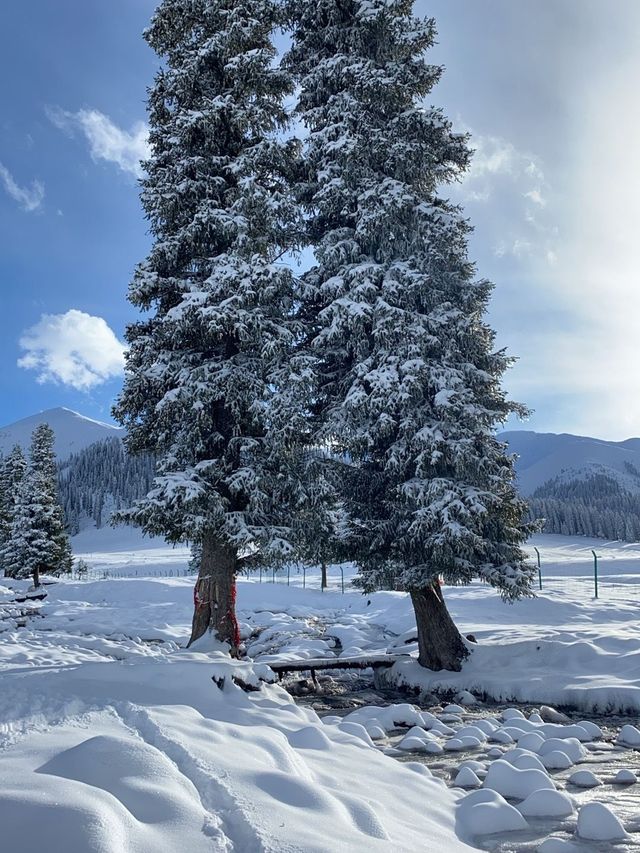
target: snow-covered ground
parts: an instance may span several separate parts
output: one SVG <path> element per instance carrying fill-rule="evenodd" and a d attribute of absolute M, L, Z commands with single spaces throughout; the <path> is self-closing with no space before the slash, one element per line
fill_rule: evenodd
<path fill-rule="evenodd" d="M 297 706 L 285 691 L 272 683 L 247 694 L 233 683 L 231 667 L 246 682 L 269 677 L 268 660 L 413 650 L 414 621 L 406 595 L 388 592 L 365 597 L 347 587 L 321 592 L 295 571 L 271 584 L 253 579 L 238 584 L 243 638 L 256 664 L 231 665 L 215 650 L 184 651 L 192 610 L 192 578 L 182 577 L 189 552 L 115 532 L 76 538 L 75 551 L 105 573 L 122 566 L 139 577 L 56 583 L 43 603 L 13 601 L 27 584 L 0 580 L 0 823 L 3 849 L 24 853 L 46 848 L 51 853 L 199 850 L 280 851 L 466 850 L 480 844 L 502 850 L 531 850 L 539 819 L 560 839 L 539 849 L 569 853 L 568 838 L 582 850 L 631 849 L 638 836 L 632 805 L 620 812 L 628 835 L 608 848 L 620 826 L 604 809 L 624 786 L 598 771 L 594 795 L 571 777 L 589 759 L 615 749 L 615 770 L 625 770 L 635 789 L 637 754 L 601 741 L 587 718 L 610 709 L 640 710 L 640 664 L 636 599 L 627 600 L 624 586 L 597 600 L 559 588 L 543 592 L 537 599 L 508 606 L 482 585 L 445 591 L 460 628 L 479 640 L 461 674 L 427 674 L 411 659 L 394 665 L 394 677 L 429 691 L 445 688 L 467 700 L 464 690 L 503 701 L 580 707 L 588 722 L 561 727 L 476 706 L 423 713 L 406 704 L 391 709 L 361 708 L 350 718 L 319 718 L 312 708 Z M 591 542 L 540 536 L 536 542 L 548 571 L 567 575 L 588 559 Z M 610 562 L 624 578 L 640 571 L 640 549 L 597 542 L 604 573 Z M 450 754 L 461 758 L 451 788 L 432 776 L 424 761 Z M 399 752 L 415 760 L 397 760 L 398 724 L 411 727 Z M 640 732 L 628 728 L 624 747 L 640 746 Z M 502 837 L 521 838 L 523 846 L 500 846 Z M 583 841 L 601 831 L 607 839 Z M 222 689 L 210 679 L 226 677 Z M 504 833 L 486 840 L 487 830 Z M 172 571 L 174 576 L 142 577 Z M 24 616 L 33 607 L 40 615 Z"/>

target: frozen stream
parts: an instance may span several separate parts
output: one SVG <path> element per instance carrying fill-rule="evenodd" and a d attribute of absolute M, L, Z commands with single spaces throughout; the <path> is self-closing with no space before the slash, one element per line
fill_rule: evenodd
<path fill-rule="evenodd" d="M 615 744 L 623 725 L 637 725 L 637 717 L 591 715 L 587 718 L 601 728 L 603 737 L 584 744 L 585 755 L 569 768 L 560 770 L 546 769 L 557 790 L 568 794 L 575 803 L 574 813 L 567 817 L 527 817 L 528 829 L 474 836 L 474 842 L 479 848 L 496 853 L 533 853 L 542 847 L 543 853 L 621 853 L 640 850 L 640 751 Z M 386 736 L 373 738 L 376 745 L 403 762 L 417 762 L 425 766 L 450 787 L 455 787 L 454 781 L 462 766 L 471 766 L 482 780 L 493 761 L 513 750 L 517 743 L 503 744 L 488 741 L 475 748 L 468 748 L 458 751 L 444 751 L 429 755 L 421 749 L 416 750 L 396 749 L 408 732 L 406 727 L 387 730 Z M 406 703 L 406 698 L 391 691 L 380 691 L 367 684 L 364 678 L 346 677 L 344 681 L 337 679 L 320 680 L 324 693 L 299 697 L 298 701 L 313 708 L 322 716 L 328 719 L 347 716 L 356 709 L 391 707 L 397 703 Z M 577 816 L 581 806 L 595 802 L 604 804 L 621 820 L 628 834 L 624 840 L 610 841 L 585 840 L 576 836 Z M 442 705 L 419 706 L 456 732 L 481 720 L 499 720 L 507 705 L 479 705 L 465 707 L 461 713 L 447 713 Z M 578 770 L 590 770 L 602 784 L 592 788 L 583 788 L 569 782 L 569 778 Z M 631 770 L 639 780 L 633 784 L 618 784 L 613 781 L 619 770 Z M 528 705 L 513 706 L 527 718 L 538 710 Z M 522 799 L 505 794 L 505 801 L 517 807 Z M 585 719 L 584 715 L 572 714 L 570 724 Z"/>

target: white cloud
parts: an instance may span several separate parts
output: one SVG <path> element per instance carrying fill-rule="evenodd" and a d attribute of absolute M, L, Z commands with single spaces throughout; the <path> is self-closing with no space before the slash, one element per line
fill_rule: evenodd
<path fill-rule="evenodd" d="M 519 171 L 523 171 L 522 156 L 510 142 L 500 137 L 472 134 L 471 146 L 474 151 L 472 162 L 466 180 L 471 181 L 477 180 L 487 175 L 506 174 L 513 174 Z"/>
<path fill-rule="evenodd" d="M 25 353 L 18 361 L 18 366 L 37 371 L 37 381 L 42 384 L 49 381 L 62 383 L 78 390 L 87 390 L 123 373 L 125 348 L 103 318 L 97 317 L 72 308 L 64 314 L 52 315 L 42 315 L 38 323 L 24 332 L 19 342 Z"/>
<path fill-rule="evenodd" d="M 507 179 L 508 183 L 517 188 L 521 196 L 528 199 L 538 206 L 546 206 L 544 191 L 546 184 L 543 168 L 538 158 L 526 152 L 519 151 L 510 141 L 501 137 L 474 133 L 471 130 L 471 146 L 474 152 L 470 167 L 463 181 L 463 189 L 469 200 L 488 201 L 494 194 L 501 178 Z"/>
<path fill-rule="evenodd" d="M 551 218 L 553 214 L 548 205 L 550 191 L 541 160 L 531 153 L 519 150 L 512 142 L 499 136 L 474 133 L 459 120 L 460 125 L 471 135 L 470 145 L 474 152 L 469 170 L 464 176 L 459 189 L 461 203 L 481 203 L 484 207 L 482 218 L 485 240 L 494 246 L 494 256 L 501 259 L 508 258 L 522 261 L 534 255 L 549 259 L 554 255 L 557 229 Z"/>
<path fill-rule="evenodd" d="M 0 180 L 6 191 L 22 208 L 25 212 L 32 212 L 40 208 L 44 198 L 44 188 L 43 184 L 36 180 L 32 181 L 31 187 L 22 187 L 18 185 L 10 172 L 1 162 L 0 165 Z"/>
<path fill-rule="evenodd" d="M 149 156 L 148 127 L 143 121 L 136 122 L 128 131 L 119 127 L 105 114 L 97 110 L 81 110 L 74 113 L 56 109 L 47 109 L 47 116 L 59 128 L 69 133 L 82 132 L 89 143 L 91 157 L 95 161 L 102 160 L 116 164 L 121 170 L 140 178 L 143 173 L 140 162 Z"/>

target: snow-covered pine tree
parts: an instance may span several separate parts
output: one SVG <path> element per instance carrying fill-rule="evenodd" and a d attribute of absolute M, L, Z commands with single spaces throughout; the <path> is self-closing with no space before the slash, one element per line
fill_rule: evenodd
<path fill-rule="evenodd" d="M 0 458 L 0 570 L 4 570 L 8 577 L 10 573 L 9 569 L 13 562 L 11 555 L 11 531 L 15 515 L 17 496 L 28 465 L 21 446 L 16 444 L 9 454 L 5 457 Z"/>
<path fill-rule="evenodd" d="M 507 400 L 499 382 L 510 360 L 494 347 L 494 334 L 483 319 L 492 285 L 477 279 L 466 250 L 470 227 L 461 210 L 440 193 L 463 173 L 471 157 L 466 137 L 455 133 L 443 113 L 422 103 L 443 70 L 425 62 L 424 53 L 434 42 L 435 22 L 412 17 L 412 0 L 292 0 L 289 7 L 295 33 L 286 64 L 301 88 L 297 113 L 308 129 L 306 179 L 298 188 L 307 205 L 311 243 L 315 243 L 317 266 L 307 275 L 306 315 L 316 314 L 317 329 L 313 343 L 317 366 L 318 441 L 327 442 L 351 464 L 346 467 L 344 496 L 350 515 L 349 538 L 360 568 L 359 584 L 369 592 L 387 583 L 390 568 L 397 588 L 409 591 L 417 617 L 420 663 L 432 669 L 459 669 L 469 650 L 448 612 L 438 580 L 441 575 L 447 584 L 467 584 L 476 576 L 497 588 L 507 600 L 530 593 L 532 572 L 520 547 L 530 531 L 523 519 L 526 507 L 513 490 L 513 462 L 493 432 L 495 425 L 523 408 Z"/>
<path fill-rule="evenodd" d="M 321 576 L 321 590 L 327 589 L 328 581 L 327 571 L 329 563 L 338 562 L 349 557 L 342 547 L 339 533 L 344 519 L 344 511 L 342 503 L 339 499 L 339 467 L 334 460 L 327 458 L 326 448 L 314 448 L 298 454 L 302 461 L 300 474 L 305 480 L 307 485 L 305 501 L 301 503 L 296 519 L 294 534 L 296 556 L 303 564 L 320 567 Z"/>
<path fill-rule="evenodd" d="M 235 613 L 235 575 L 246 563 L 283 558 L 288 552 L 291 511 L 297 500 L 298 485 L 288 448 L 301 426 L 279 392 L 288 377 L 287 352 L 299 335 L 295 324 L 294 277 L 278 260 L 291 245 L 299 214 L 287 190 L 287 175 L 298 149 L 279 135 L 287 120 L 282 101 L 291 88 L 289 77 L 275 66 L 271 35 L 279 20 L 276 0 L 162 0 L 144 37 L 164 62 L 148 95 L 151 153 L 142 182 L 142 202 L 155 240 L 149 256 L 136 270 L 128 298 L 149 316 L 128 328 L 129 349 L 124 389 L 113 412 L 128 431 L 127 446 L 132 452 L 151 451 L 158 459 L 158 472 L 149 495 L 123 517 L 149 532 L 202 545 L 191 643 L 210 629 L 233 647 L 238 643 Z"/>
<path fill-rule="evenodd" d="M 71 570 L 72 558 L 70 545 L 64 522 L 64 514 L 58 499 L 57 488 L 57 471 L 53 446 L 55 436 L 50 426 L 44 422 L 33 431 L 28 466 L 19 486 L 10 537 L 7 550 L 8 574 L 14 577 L 33 577 L 35 587 L 39 586 L 41 573 L 59 574 Z"/>

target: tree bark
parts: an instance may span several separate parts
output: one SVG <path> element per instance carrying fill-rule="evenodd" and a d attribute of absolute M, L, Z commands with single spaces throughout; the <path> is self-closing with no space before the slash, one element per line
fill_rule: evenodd
<path fill-rule="evenodd" d="M 40 567 L 36 564 L 33 571 L 33 583 L 35 589 L 39 588 L 40 584 Z"/>
<path fill-rule="evenodd" d="M 326 589 L 328 585 L 327 582 L 327 564 L 323 561 L 321 564 L 321 590 Z"/>
<path fill-rule="evenodd" d="M 230 644 L 232 656 L 237 654 L 239 641 L 237 620 L 235 610 L 235 582 L 237 567 L 237 552 L 234 548 L 222 543 L 213 536 L 207 535 L 203 538 L 200 568 L 194 591 L 194 611 L 191 636 L 189 646 L 209 631 L 213 632 L 219 640 Z"/>
<path fill-rule="evenodd" d="M 443 670 L 459 671 L 469 652 L 461 635 L 451 617 L 444 600 L 442 589 L 437 582 L 428 587 L 410 590 L 411 598 L 415 613 L 418 634 L 419 662 L 422 666 L 435 671 Z"/>

